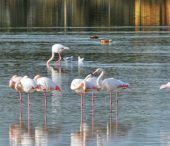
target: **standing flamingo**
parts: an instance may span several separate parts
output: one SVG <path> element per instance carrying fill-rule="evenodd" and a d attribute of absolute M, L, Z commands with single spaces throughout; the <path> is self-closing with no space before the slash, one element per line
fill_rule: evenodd
<path fill-rule="evenodd" d="M 50 61 L 54 58 L 56 52 L 57 53 L 58 53 L 59 58 L 58 59 L 56 62 L 56 63 L 60 63 L 60 61 L 62 58 L 61 59 L 61 54 L 64 50 L 68 50 L 69 48 L 61 44 L 54 44 L 52 47 L 52 54 L 51 58 L 47 61 L 47 65 L 48 65 Z"/>
<path fill-rule="evenodd" d="M 23 78 L 22 77 L 17 75 L 13 75 L 10 80 L 9 83 L 9 87 L 15 90 L 15 84 L 19 82 L 21 82 L 19 81 Z M 22 95 L 20 91 L 16 91 L 19 93 L 20 105 L 20 112 L 21 110 L 20 115 L 20 120 L 22 117 Z"/>
<path fill-rule="evenodd" d="M 83 114 L 84 102 L 84 95 L 88 92 L 92 92 L 92 113 L 93 115 L 94 107 L 94 96 L 93 92 L 96 90 L 98 90 L 97 85 L 97 78 L 98 77 L 94 76 L 92 73 L 88 75 L 84 78 L 86 79 L 74 79 L 71 83 L 70 89 L 71 88 L 73 90 L 77 93 L 81 95 L 81 110 Z"/>
<path fill-rule="evenodd" d="M 99 88 L 103 89 L 101 90 L 107 90 L 105 91 L 109 92 L 110 96 L 110 111 L 112 107 L 112 92 L 115 91 L 116 93 L 116 104 L 118 104 L 117 92 L 122 89 L 125 89 L 129 87 L 129 84 L 117 79 L 113 78 L 107 78 L 103 80 L 104 73 L 105 73 L 103 69 L 99 68 L 92 74 L 94 74 L 100 72 L 100 74 L 97 80 L 98 89 Z"/>
<path fill-rule="evenodd" d="M 46 106 L 47 104 L 46 99 L 47 101 L 47 97 L 46 93 L 49 92 L 56 90 L 57 91 L 61 91 L 61 88 L 54 82 L 49 78 L 47 77 L 43 77 L 39 75 L 36 75 L 34 78 L 35 82 L 36 80 L 37 86 L 37 91 L 40 91 L 44 93 L 44 111 L 46 111 Z"/>
<path fill-rule="evenodd" d="M 32 79 L 27 76 L 24 76 L 20 81 L 15 84 L 15 89 L 19 92 L 24 92 L 28 94 L 28 126 L 31 124 L 29 123 L 30 121 L 30 93 L 32 93 L 36 90 L 37 86 L 36 82 Z"/>

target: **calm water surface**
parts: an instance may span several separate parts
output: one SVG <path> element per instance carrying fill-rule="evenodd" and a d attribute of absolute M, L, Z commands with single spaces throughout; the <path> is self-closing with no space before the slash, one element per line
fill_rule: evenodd
<path fill-rule="evenodd" d="M 169 91 L 159 91 L 160 85 L 169 81 L 170 71 L 170 36 L 169 32 L 131 32 L 97 33 L 102 38 L 108 38 L 114 40 L 108 45 L 101 45 L 99 40 L 89 40 L 90 33 L 76 33 L 61 33 L 55 34 L 51 33 L 19 33 L 15 34 L 9 33 L 1 33 L 0 38 L 0 93 L 1 100 L 0 105 L 0 146 L 26 146 L 24 145 L 32 146 L 69 146 L 114 146 L 112 145 L 122 146 L 126 145 L 133 146 L 144 146 L 169 145 L 170 141 L 170 108 Z M 130 84 L 130 88 L 118 94 L 119 100 L 118 108 L 114 103 L 110 114 L 109 103 L 109 94 L 103 91 L 95 94 L 94 111 L 92 113 L 91 102 L 91 93 L 85 94 L 85 104 L 83 114 L 80 109 L 80 96 L 70 89 L 70 83 L 75 78 L 83 78 L 92 71 L 99 67 L 104 68 L 106 72 L 105 77 L 114 77 L 122 80 Z M 35 93 L 31 94 L 31 103 L 30 120 L 28 120 L 27 109 L 27 95 L 23 93 L 23 108 L 21 114 L 19 99 L 17 93 L 8 87 L 8 81 L 13 74 L 26 75 L 32 77 L 37 74 L 50 77 L 60 85 L 62 89 L 62 93 L 54 92 L 48 94 L 47 111 L 44 113 L 44 102 L 42 93 Z M 61 43 L 70 47 L 70 50 L 64 53 L 62 57 L 70 56 L 74 56 L 74 61 L 70 62 L 61 61 L 61 67 L 56 67 L 53 60 L 47 69 L 46 62 L 51 57 L 51 46 L 55 43 Z M 85 58 L 84 64 L 78 66 L 77 59 L 77 55 Z M 47 120 L 45 125 L 45 118 L 47 115 Z M 22 113 L 22 118 L 19 117 Z"/>

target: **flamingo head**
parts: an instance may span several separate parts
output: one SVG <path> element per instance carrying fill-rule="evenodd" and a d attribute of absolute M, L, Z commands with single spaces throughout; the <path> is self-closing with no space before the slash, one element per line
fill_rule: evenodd
<path fill-rule="evenodd" d="M 97 68 L 92 74 L 92 75 L 97 76 L 98 76 L 102 73 L 101 72 L 105 71 L 101 68 Z"/>
<path fill-rule="evenodd" d="M 42 76 L 38 74 L 39 75 L 34 76 L 34 80 L 36 80 Z"/>
<path fill-rule="evenodd" d="M 61 89 L 58 85 L 57 87 L 56 85 L 55 90 L 61 92 Z"/>

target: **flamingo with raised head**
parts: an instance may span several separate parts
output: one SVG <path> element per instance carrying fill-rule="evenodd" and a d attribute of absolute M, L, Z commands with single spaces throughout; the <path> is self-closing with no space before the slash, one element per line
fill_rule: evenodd
<path fill-rule="evenodd" d="M 103 78 L 105 71 L 101 68 L 97 68 L 99 69 L 95 69 L 97 70 L 93 72 L 93 74 L 100 73 L 99 77 L 98 75 L 97 84 L 98 88 L 100 88 L 102 90 L 107 90 L 105 91 L 109 92 L 110 96 L 110 111 L 112 107 L 112 92 L 115 91 L 116 93 L 116 104 L 118 104 L 117 92 L 122 89 L 124 89 L 129 88 L 129 84 L 120 80 L 113 78 L 107 78 L 103 80 Z"/>
<path fill-rule="evenodd" d="M 51 57 L 47 62 L 48 65 L 52 59 L 53 61 L 54 56 L 55 58 L 55 53 L 58 53 L 58 57 L 59 56 L 57 61 L 56 62 L 56 63 L 60 63 L 61 58 L 62 60 L 61 53 L 65 50 L 69 50 L 69 48 L 61 44 L 54 44 L 52 47 L 52 53 Z"/>

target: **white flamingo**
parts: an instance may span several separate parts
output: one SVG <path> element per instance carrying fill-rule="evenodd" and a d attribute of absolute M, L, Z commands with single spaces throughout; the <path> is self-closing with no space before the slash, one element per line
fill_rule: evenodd
<path fill-rule="evenodd" d="M 61 58 L 62 60 L 61 54 L 64 50 L 68 50 L 69 48 L 61 44 L 54 44 L 52 47 L 52 54 L 51 58 L 47 61 L 47 66 L 49 64 L 51 60 L 55 57 L 55 53 L 58 53 L 58 57 L 59 56 L 57 61 L 56 62 L 56 63 L 60 63 Z"/>
<path fill-rule="evenodd" d="M 83 110 L 84 103 L 84 99 L 83 99 L 85 94 L 88 92 L 92 92 L 92 113 L 94 110 L 94 96 L 93 92 L 97 90 L 98 90 L 97 85 L 97 77 L 92 74 L 90 74 L 86 76 L 85 79 L 74 79 L 71 83 L 71 84 L 70 88 L 76 92 L 77 93 L 81 95 L 81 110 Z"/>
<path fill-rule="evenodd" d="M 47 97 L 46 93 L 48 92 L 55 91 L 61 91 L 61 89 L 56 83 L 52 81 L 53 80 L 47 77 L 43 77 L 39 75 L 37 75 L 34 77 L 34 81 L 35 80 L 37 84 L 37 88 L 36 91 L 43 92 L 44 94 L 44 111 L 46 111 L 47 105 Z"/>
<path fill-rule="evenodd" d="M 36 81 L 32 79 L 27 76 L 24 76 L 20 81 L 15 84 L 15 89 L 19 92 L 24 92 L 28 94 L 28 122 L 30 122 L 30 93 L 32 93 L 36 90 L 37 86 L 36 82 L 34 82 Z M 30 126 L 30 123 L 28 123 L 28 126 Z"/>
<path fill-rule="evenodd" d="M 117 92 L 122 89 L 125 89 L 129 87 L 129 84 L 120 80 L 113 78 L 107 78 L 103 80 L 104 73 L 105 73 L 103 69 L 102 68 L 98 68 L 93 74 L 97 73 L 101 73 L 100 74 L 97 80 L 97 84 L 98 88 L 100 88 L 102 90 L 107 90 L 105 91 L 109 92 L 110 96 L 110 110 L 112 106 L 112 92 L 115 91 L 116 93 L 116 103 L 118 104 Z"/>
<path fill-rule="evenodd" d="M 14 75 L 10 78 L 9 83 L 9 87 L 15 90 L 15 84 L 19 82 L 21 82 L 19 81 L 23 78 L 22 77 L 17 75 Z M 22 97 L 21 92 L 17 91 L 19 94 L 20 100 L 21 105 L 22 103 Z"/>
<path fill-rule="evenodd" d="M 23 78 L 22 77 L 17 75 L 13 75 L 10 80 L 9 83 L 9 87 L 15 90 L 19 93 L 20 107 L 20 119 L 22 119 L 22 93 L 21 92 L 16 90 L 15 88 L 15 84 L 19 82 L 21 82 L 19 81 Z"/>

